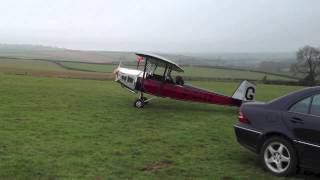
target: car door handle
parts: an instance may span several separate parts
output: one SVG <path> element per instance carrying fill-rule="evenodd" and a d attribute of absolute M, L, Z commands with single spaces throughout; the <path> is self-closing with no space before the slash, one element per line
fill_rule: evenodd
<path fill-rule="evenodd" d="M 304 124 L 304 120 L 303 120 L 300 118 L 296 117 L 292 117 L 291 120 L 292 123 L 299 124 Z"/>

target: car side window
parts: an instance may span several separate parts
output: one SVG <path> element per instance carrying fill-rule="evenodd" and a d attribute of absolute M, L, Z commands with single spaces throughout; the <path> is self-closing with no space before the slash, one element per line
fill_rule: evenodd
<path fill-rule="evenodd" d="M 307 114 L 309 112 L 309 108 L 310 104 L 312 98 L 310 97 L 305 99 L 304 99 L 298 102 L 292 106 L 292 107 L 288 110 L 292 112 L 303 113 Z"/>
<path fill-rule="evenodd" d="M 320 116 L 320 95 L 316 95 L 313 97 L 311 109 L 310 110 L 310 114 Z"/>

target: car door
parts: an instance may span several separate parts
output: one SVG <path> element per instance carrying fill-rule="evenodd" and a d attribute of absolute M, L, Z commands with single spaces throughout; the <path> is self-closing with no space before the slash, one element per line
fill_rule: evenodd
<path fill-rule="evenodd" d="M 294 138 L 295 145 L 298 149 L 299 156 L 301 160 L 301 164 L 309 166 L 320 166 L 320 160 L 316 157 L 320 157 L 320 95 L 316 95 L 304 99 L 291 106 L 289 110 L 286 115 L 286 122 L 291 130 Z"/>

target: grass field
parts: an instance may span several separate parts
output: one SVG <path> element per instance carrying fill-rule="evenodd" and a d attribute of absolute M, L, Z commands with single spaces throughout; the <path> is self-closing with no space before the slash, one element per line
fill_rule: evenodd
<path fill-rule="evenodd" d="M 256 155 L 245 149 L 236 142 L 232 126 L 237 122 L 237 108 L 181 102 L 165 99 L 156 99 L 143 109 L 139 110 L 132 107 L 132 103 L 135 97 L 124 89 L 120 89 L 119 85 L 111 81 L 79 80 L 8 75 L 0 74 L 0 179 L 148 179 L 285 179 L 274 177 L 261 169 L 256 160 Z M 284 94 L 302 88 L 290 86 L 274 86 L 258 84 L 257 95 L 258 100 L 266 101 Z M 229 95 L 233 92 L 238 83 L 206 82 L 194 82 L 193 84 Z M 303 176 L 299 178 L 310 178 Z"/>

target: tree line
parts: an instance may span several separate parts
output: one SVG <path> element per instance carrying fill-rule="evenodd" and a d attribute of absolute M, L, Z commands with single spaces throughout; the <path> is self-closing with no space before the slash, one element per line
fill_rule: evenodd
<path fill-rule="evenodd" d="M 307 45 L 296 52 L 297 62 L 291 66 L 291 71 L 296 75 L 301 75 L 303 78 L 300 80 L 303 85 L 313 86 L 318 84 L 320 79 L 320 48 L 318 48 Z"/>

